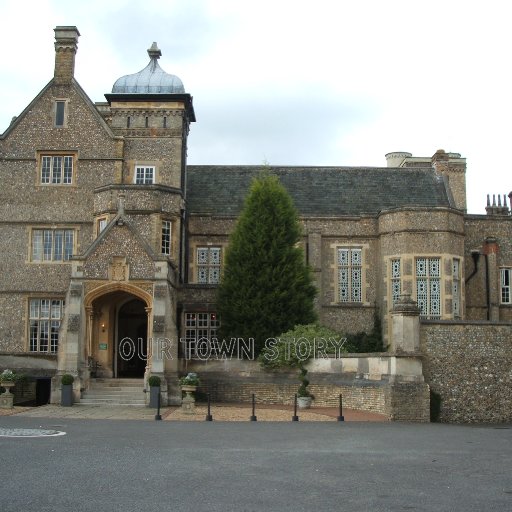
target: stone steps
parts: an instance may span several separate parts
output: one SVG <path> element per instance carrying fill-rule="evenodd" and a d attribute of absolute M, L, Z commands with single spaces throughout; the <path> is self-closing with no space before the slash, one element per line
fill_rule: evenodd
<path fill-rule="evenodd" d="M 103 405 L 114 406 L 118 405 L 127 406 L 138 406 L 142 407 L 146 405 L 143 389 L 144 382 L 143 379 L 91 379 L 89 389 L 84 391 L 78 405 Z"/>

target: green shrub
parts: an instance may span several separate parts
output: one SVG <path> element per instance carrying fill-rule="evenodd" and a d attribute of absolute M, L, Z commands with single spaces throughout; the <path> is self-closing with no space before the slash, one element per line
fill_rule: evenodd
<path fill-rule="evenodd" d="M 61 378 L 61 384 L 64 385 L 69 385 L 73 384 L 74 380 L 74 378 L 72 375 L 68 374 L 64 374 Z"/>
<path fill-rule="evenodd" d="M 275 338 L 272 338 L 263 349 L 258 359 L 262 367 L 268 369 L 277 369 L 285 367 L 294 368 L 298 368 L 312 358 L 315 357 L 319 358 L 326 357 L 330 354 L 339 356 L 340 353 L 349 352 L 345 340 L 341 334 L 327 327 L 321 325 L 317 323 L 311 324 L 299 325 Z"/>
<path fill-rule="evenodd" d="M 161 383 L 161 379 L 160 377 L 155 375 L 151 375 L 148 379 L 148 385 L 151 387 L 160 387 Z"/>
<path fill-rule="evenodd" d="M 347 334 L 346 337 L 347 341 L 346 346 L 348 352 L 355 353 L 384 352 L 382 333 L 380 317 L 376 314 L 374 317 L 374 324 L 371 332 L 368 335 L 364 330 L 355 334 Z"/>

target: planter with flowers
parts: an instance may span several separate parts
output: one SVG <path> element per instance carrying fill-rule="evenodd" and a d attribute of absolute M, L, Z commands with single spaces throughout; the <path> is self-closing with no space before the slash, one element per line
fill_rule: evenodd
<path fill-rule="evenodd" d="M 0 396 L 0 407 L 4 408 L 13 409 L 13 399 L 14 397 L 10 390 L 15 385 L 16 375 L 11 370 L 7 369 L 0 374 L 0 386 L 4 388 L 5 392 Z"/>
<path fill-rule="evenodd" d="M 191 414 L 195 414 L 195 398 L 193 394 L 196 390 L 200 382 L 198 377 L 196 373 L 190 372 L 186 376 L 181 378 L 179 382 L 182 392 L 186 393 L 182 400 L 182 409 L 184 413 Z"/>

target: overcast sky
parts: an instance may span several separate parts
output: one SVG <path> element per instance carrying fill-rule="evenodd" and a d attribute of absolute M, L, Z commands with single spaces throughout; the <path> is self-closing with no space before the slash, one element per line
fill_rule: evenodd
<path fill-rule="evenodd" d="M 438 148 L 467 157 L 468 212 L 484 213 L 486 193 L 505 195 L 512 191 L 511 158 L 512 81 L 511 62 L 512 35 L 508 2 L 501 0 L 476 1 L 472 0 L 313 0 L 257 0 L 107 0 L 0 0 L 0 42 L 2 54 L 0 70 L 0 134 L 53 76 L 55 25 L 76 25 L 81 33 L 74 75 L 93 101 L 102 101 L 118 77 L 141 70 L 149 61 L 146 49 L 156 40 L 163 54 L 159 62 L 164 70 L 180 77 L 194 100 L 197 123 L 192 125 L 189 141 L 189 164 L 248 164 L 301 165 L 386 166 L 385 153 L 405 150 L 416 156 L 432 156 Z"/>

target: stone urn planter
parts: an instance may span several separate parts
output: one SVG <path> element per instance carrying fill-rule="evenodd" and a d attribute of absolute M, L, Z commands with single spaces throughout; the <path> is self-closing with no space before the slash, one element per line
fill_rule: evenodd
<path fill-rule="evenodd" d="M 196 390 L 198 386 L 192 385 L 181 385 L 182 392 L 185 392 L 185 396 L 182 399 L 182 411 L 187 414 L 195 414 L 195 398 L 193 394 Z"/>
<path fill-rule="evenodd" d="M 5 388 L 5 392 L 2 394 L 11 394 L 10 391 L 11 388 L 15 386 L 15 383 L 12 381 L 1 381 L 0 384 L 1 387 Z"/>
<path fill-rule="evenodd" d="M 187 373 L 187 376 L 181 378 L 179 382 L 181 390 L 186 394 L 182 399 L 182 411 L 186 414 L 195 414 L 195 398 L 193 394 L 196 390 L 199 384 L 199 380 L 196 373 Z"/>

